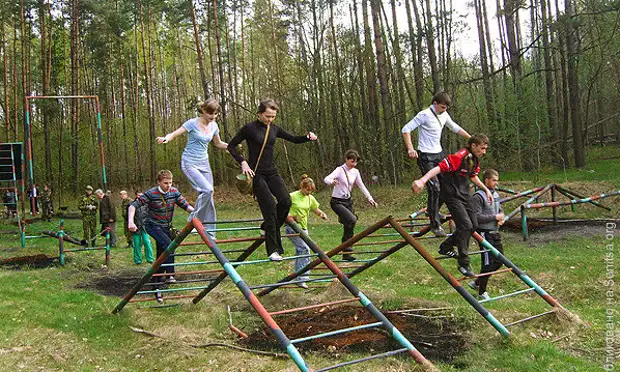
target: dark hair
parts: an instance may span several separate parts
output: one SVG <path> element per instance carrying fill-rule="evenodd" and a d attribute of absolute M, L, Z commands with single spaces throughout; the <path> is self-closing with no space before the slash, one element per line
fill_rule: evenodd
<path fill-rule="evenodd" d="M 157 179 L 158 182 L 164 179 L 172 179 L 173 177 L 172 172 L 168 170 L 161 170 L 158 172 Z"/>
<path fill-rule="evenodd" d="M 349 159 L 358 160 L 360 159 L 360 155 L 359 154 L 356 150 L 350 149 L 345 152 L 345 159 Z"/>
<path fill-rule="evenodd" d="M 259 104 L 257 111 L 257 113 L 264 113 L 267 109 L 271 109 L 275 111 L 278 111 L 279 109 L 278 105 L 276 103 L 273 99 L 263 99 Z"/>
<path fill-rule="evenodd" d="M 437 102 L 439 104 L 445 104 L 450 107 L 452 103 L 451 98 L 448 93 L 445 92 L 445 91 L 436 92 L 432 99 L 433 103 Z"/>
<path fill-rule="evenodd" d="M 489 140 L 487 136 L 483 134 L 473 134 L 469 139 L 467 143 L 467 144 L 469 148 L 472 144 L 476 144 L 478 146 L 489 143 Z"/>
<path fill-rule="evenodd" d="M 316 186 L 315 183 L 312 178 L 311 178 L 306 174 L 305 174 L 301 176 L 300 188 L 311 188 L 312 192 L 316 190 Z"/>
<path fill-rule="evenodd" d="M 483 179 L 490 179 L 494 177 L 495 177 L 499 178 L 499 173 L 495 169 L 491 169 L 492 168 L 485 170 L 485 172 L 483 174 Z"/>
<path fill-rule="evenodd" d="M 197 105 L 197 112 L 200 114 L 208 113 L 209 114 L 217 114 L 221 111 L 221 107 L 218 101 L 213 98 L 208 99 L 202 103 Z"/>

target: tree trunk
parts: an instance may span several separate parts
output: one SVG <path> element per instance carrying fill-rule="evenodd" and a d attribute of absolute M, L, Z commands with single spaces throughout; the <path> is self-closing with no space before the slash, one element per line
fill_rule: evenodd
<path fill-rule="evenodd" d="M 576 22 L 577 20 L 573 18 L 575 14 L 575 7 L 574 0 L 565 0 L 566 24 L 567 72 L 567 76 L 570 100 L 570 108 L 572 129 L 573 141 L 573 150 L 575 163 L 575 167 L 582 168 L 586 166 L 581 119 L 580 96 L 580 91 L 578 75 L 578 59 L 580 52 L 579 30 Z"/>
<path fill-rule="evenodd" d="M 428 55 L 431 72 L 431 75 L 433 83 L 433 92 L 436 93 L 442 90 L 440 81 L 435 48 L 435 34 L 433 26 L 432 16 L 431 11 L 430 0 L 426 0 L 426 27 L 425 32 L 428 50 Z"/>
<path fill-rule="evenodd" d="M 210 96 L 210 91 L 205 69 L 204 66 L 204 57 L 197 25 L 194 4 L 192 0 L 190 8 L 190 17 L 192 22 L 194 38 L 196 48 L 197 56 L 198 68 L 200 73 L 202 90 L 205 99 Z"/>

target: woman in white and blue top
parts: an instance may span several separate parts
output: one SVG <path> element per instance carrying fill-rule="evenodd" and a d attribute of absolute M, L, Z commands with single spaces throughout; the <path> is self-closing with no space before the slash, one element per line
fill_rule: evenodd
<path fill-rule="evenodd" d="M 197 218 L 202 222 L 209 222 L 216 221 L 216 213 L 213 198 L 213 174 L 209 163 L 208 146 L 211 141 L 217 148 L 226 150 L 228 145 L 220 139 L 218 126 L 215 120 L 220 112 L 220 104 L 214 99 L 210 98 L 198 107 L 199 116 L 188 120 L 179 128 L 163 137 L 157 137 L 157 143 L 162 144 L 168 143 L 178 136 L 188 132 L 188 139 L 181 160 L 181 168 L 193 187 L 198 193 L 194 211 L 189 215 L 188 219 Z M 215 238 L 215 234 L 211 231 L 216 229 L 214 224 L 207 224 L 206 229 L 210 231 L 209 234 Z"/>

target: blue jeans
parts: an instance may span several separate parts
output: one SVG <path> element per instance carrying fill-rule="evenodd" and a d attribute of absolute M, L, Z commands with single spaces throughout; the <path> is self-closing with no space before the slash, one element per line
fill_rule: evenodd
<path fill-rule="evenodd" d="M 156 242 L 156 247 L 157 257 L 159 257 L 166 249 L 170 244 L 172 240 L 170 237 L 170 232 L 169 227 L 165 226 L 166 227 L 155 224 L 150 224 L 148 223 L 144 226 L 146 231 Z M 175 271 L 174 266 L 165 266 L 167 267 L 162 267 L 156 272 L 161 273 L 165 272 L 168 273 L 174 273 Z M 167 264 L 174 264 L 174 256 L 170 256 L 162 263 Z M 154 277 L 157 278 L 153 281 L 165 281 L 165 277 Z"/>
<path fill-rule="evenodd" d="M 312 252 L 309 247 L 301 237 L 290 237 L 290 239 L 295 248 L 295 255 L 308 255 Z M 311 257 L 304 257 L 300 258 L 296 258 L 294 264 L 295 273 L 297 272 L 307 265 L 311 262 Z M 298 277 L 298 280 L 305 280 L 309 279 L 310 270 L 308 270 Z M 297 234 L 290 226 L 286 225 L 285 228 L 285 234 Z M 307 234 L 309 230 L 302 230 Z"/>
<path fill-rule="evenodd" d="M 199 219 L 202 222 L 212 222 L 216 221 L 216 212 L 213 199 L 214 186 L 213 175 L 209 163 L 201 165 L 188 164 L 182 160 L 181 168 L 193 187 L 198 193 L 194 211 L 189 214 L 188 222 L 195 218 Z M 215 230 L 216 224 L 208 224 L 204 227 L 208 230 Z M 215 239 L 215 232 L 212 231 L 208 233 Z"/>

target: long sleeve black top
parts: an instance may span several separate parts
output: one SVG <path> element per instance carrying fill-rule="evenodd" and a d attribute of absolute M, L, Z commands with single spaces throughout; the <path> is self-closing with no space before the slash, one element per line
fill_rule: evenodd
<path fill-rule="evenodd" d="M 307 136 L 295 136 L 289 133 L 272 123 L 268 138 L 257 170 L 256 164 L 265 138 L 267 126 L 258 120 L 256 120 L 243 126 L 228 144 L 228 150 L 238 163 L 242 163 L 245 159 L 238 151 L 237 146 L 244 140 L 246 141 L 249 154 L 248 165 L 258 173 L 266 173 L 277 170 L 274 161 L 274 146 L 277 138 L 281 138 L 293 143 L 302 143 L 310 141 Z"/>

